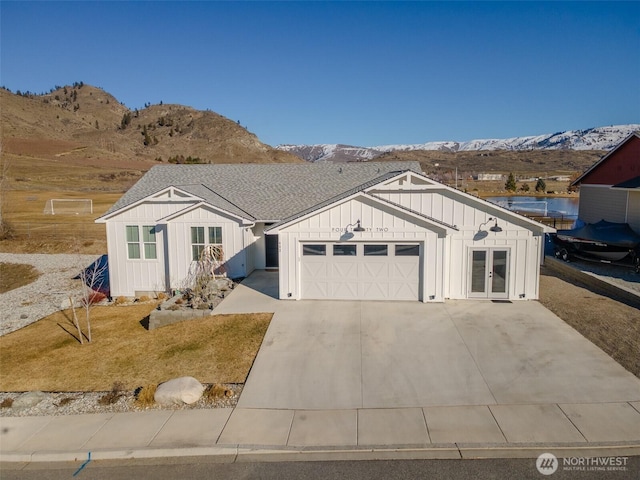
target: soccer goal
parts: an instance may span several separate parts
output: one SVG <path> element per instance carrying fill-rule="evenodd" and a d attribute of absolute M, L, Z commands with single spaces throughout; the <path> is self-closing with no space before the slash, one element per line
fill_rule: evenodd
<path fill-rule="evenodd" d="M 44 209 L 44 215 L 54 215 L 59 214 L 64 215 L 93 214 L 93 205 L 91 199 L 48 199 Z"/>

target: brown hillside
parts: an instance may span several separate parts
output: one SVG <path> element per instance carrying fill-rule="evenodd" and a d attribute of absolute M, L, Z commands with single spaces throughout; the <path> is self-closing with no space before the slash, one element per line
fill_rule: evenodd
<path fill-rule="evenodd" d="M 50 159 L 65 157 L 61 163 L 123 166 L 123 164 L 144 170 L 148 169 L 151 162 L 162 161 L 167 162 L 170 157 L 192 157 L 206 163 L 249 163 L 300 162 L 298 158 L 291 154 L 276 150 L 260 142 L 256 136 L 234 122 L 216 113 L 177 105 L 152 105 L 139 111 L 132 111 L 118 102 L 113 96 L 96 87 L 76 84 L 59 88 L 45 95 L 19 95 L 0 89 L 3 153 Z M 125 116 L 131 121 L 122 123 Z"/>
<path fill-rule="evenodd" d="M 211 111 L 201 111 L 177 105 L 151 105 L 139 111 L 129 109 L 103 90 L 89 85 L 73 84 L 41 95 L 15 94 L 0 88 L 0 251 L 35 252 L 71 252 L 104 253 L 106 249 L 104 225 L 94 223 L 95 218 L 102 214 L 153 165 L 174 159 L 216 163 L 246 163 L 303 162 L 298 157 L 272 148 L 260 142 L 255 135 L 236 123 Z M 46 202 L 50 199 L 92 199 L 94 212 L 66 215 L 48 215 L 44 213 Z"/>

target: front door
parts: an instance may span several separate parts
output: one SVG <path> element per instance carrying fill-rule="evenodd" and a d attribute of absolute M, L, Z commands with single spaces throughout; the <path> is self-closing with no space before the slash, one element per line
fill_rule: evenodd
<path fill-rule="evenodd" d="M 278 235 L 265 235 L 265 267 L 268 269 L 277 269 L 279 265 L 278 239 Z"/>
<path fill-rule="evenodd" d="M 508 276 L 509 250 L 496 248 L 484 248 L 480 249 L 470 249 L 470 256 L 469 291 L 468 296 L 471 298 L 508 298 Z"/>

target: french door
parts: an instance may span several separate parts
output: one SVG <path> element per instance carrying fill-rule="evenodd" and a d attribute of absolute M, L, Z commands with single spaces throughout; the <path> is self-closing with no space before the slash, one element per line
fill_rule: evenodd
<path fill-rule="evenodd" d="M 469 254 L 469 283 L 468 296 L 471 298 L 485 298 L 504 299 L 509 297 L 508 287 L 509 273 L 509 250 L 498 248 L 471 248 Z"/>

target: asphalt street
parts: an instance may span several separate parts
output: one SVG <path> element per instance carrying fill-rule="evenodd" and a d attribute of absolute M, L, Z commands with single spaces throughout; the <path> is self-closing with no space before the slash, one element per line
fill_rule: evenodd
<path fill-rule="evenodd" d="M 275 463 L 215 463 L 215 457 L 186 458 L 91 462 L 80 470 L 83 463 L 58 463 L 4 464 L 0 465 L 0 476 L 3 480 L 24 479 L 52 480 L 73 479 L 111 480 L 116 479 L 166 480 L 183 479 L 215 479 L 236 480 L 247 479 L 270 480 L 325 480 L 329 479 L 374 480 L 450 479 L 465 480 L 504 479 L 537 480 L 548 478 L 555 480 L 638 480 L 640 476 L 640 457 L 628 457 L 625 470 L 612 471 L 591 469 L 564 470 L 562 464 L 553 475 L 544 476 L 536 469 L 536 459 L 423 460 L 352 461 L 295 462 Z"/>

